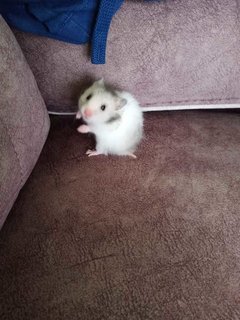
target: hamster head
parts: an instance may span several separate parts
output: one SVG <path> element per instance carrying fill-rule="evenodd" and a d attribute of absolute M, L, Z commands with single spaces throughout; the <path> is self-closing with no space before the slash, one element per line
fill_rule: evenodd
<path fill-rule="evenodd" d="M 107 123 L 111 119 L 116 116 L 117 112 L 127 103 L 126 99 L 123 99 L 117 96 L 114 92 L 107 90 L 102 79 L 92 83 L 94 84 L 90 87 L 80 96 L 78 105 L 82 116 L 85 121 L 89 124 L 98 124 Z"/>

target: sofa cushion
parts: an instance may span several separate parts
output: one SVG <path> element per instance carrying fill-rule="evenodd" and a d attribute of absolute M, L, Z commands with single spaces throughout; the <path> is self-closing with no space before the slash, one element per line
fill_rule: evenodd
<path fill-rule="evenodd" d="M 91 137 L 77 133 L 71 118 L 54 117 L 48 142 L 32 175 L 20 196 L 12 213 L 0 235 L 0 306 L 1 320 L 240 320 L 240 176 L 240 114 L 229 112 L 209 112 L 155 113 L 146 115 L 145 131 L 146 137 L 137 152 L 138 160 L 125 157 L 109 157 L 101 156 L 90 159 L 84 154 L 88 147 L 93 146 Z"/>
<path fill-rule="evenodd" d="M 49 127 L 49 119 L 47 113 L 46 107 L 39 91 L 33 75 L 28 65 L 14 36 L 8 26 L 0 15 L 0 80 L 1 84 L 0 105 L 0 228 L 5 219 L 21 188 L 26 181 L 34 166 L 37 160 L 46 138 Z"/>
<path fill-rule="evenodd" d="M 144 107 L 155 107 L 160 109 L 164 106 L 173 106 L 221 104 L 231 104 L 240 102 L 240 37 L 239 0 L 221 0 L 217 1 L 207 0 L 170 0 L 153 2 L 135 1 L 130 0 L 125 2 L 113 19 L 108 38 L 106 65 L 102 66 L 91 65 L 88 46 L 72 45 L 49 39 L 16 32 L 17 38 L 34 73 L 46 103 L 49 107 L 61 111 L 65 111 L 76 104 L 78 93 L 94 78 L 104 77 L 106 81 L 118 87 L 132 92 Z"/>

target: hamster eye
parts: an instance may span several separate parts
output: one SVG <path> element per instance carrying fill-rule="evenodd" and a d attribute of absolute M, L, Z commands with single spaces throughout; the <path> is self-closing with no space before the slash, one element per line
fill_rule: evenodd
<path fill-rule="evenodd" d="M 106 105 L 101 105 L 101 109 L 103 112 L 106 108 Z"/>
<path fill-rule="evenodd" d="M 86 98 L 86 100 L 90 100 L 92 96 L 92 94 L 89 94 Z"/>

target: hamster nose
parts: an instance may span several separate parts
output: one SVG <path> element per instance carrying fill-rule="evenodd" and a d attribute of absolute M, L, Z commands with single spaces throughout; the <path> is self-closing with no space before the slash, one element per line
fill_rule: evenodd
<path fill-rule="evenodd" d="M 85 109 L 84 112 L 84 116 L 87 118 L 92 116 L 92 111 L 88 109 Z"/>

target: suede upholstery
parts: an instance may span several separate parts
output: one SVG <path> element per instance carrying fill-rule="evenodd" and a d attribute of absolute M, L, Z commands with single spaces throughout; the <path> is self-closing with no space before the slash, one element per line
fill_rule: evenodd
<path fill-rule="evenodd" d="M 73 117 L 52 117 L 52 126 L 49 137 L 34 171 L 22 190 L 0 233 L 0 320 L 212 320 L 240 320 L 240 112 L 226 111 L 149 113 L 145 114 L 145 136 L 136 153 L 137 160 L 125 157 L 104 157 L 88 158 L 84 152 L 93 145 L 92 135 L 81 135 L 75 130 L 79 124 Z M 49 123 L 46 106 L 55 111 L 75 111 L 78 94 L 92 80 L 103 76 L 109 83 L 132 92 L 145 107 L 168 105 L 212 104 L 229 103 L 233 105 L 240 102 L 240 0 L 169 0 L 151 3 L 128 0 L 114 18 L 109 35 L 106 66 L 95 66 L 90 63 L 88 47 L 71 45 L 15 31 L 16 37 L 33 72 L 32 73 L 14 37 L 5 23 L 0 18 L 0 227 L 37 160 L 47 136 Z"/>
<path fill-rule="evenodd" d="M 72 118 L 53 120 L 49 138 L 38 163 L 0 234 L 0 315 L 3 320 L 156 320 L 240 320 L 240 209 L 240 115 L 229 112 L 194 112 L 148 113 L 145 118 L 145 139 L 137 151 L 138 159 L 107 157 L 88 158 L 84 152 L 93 144 L 92 137 L 78 134 Z"/>

